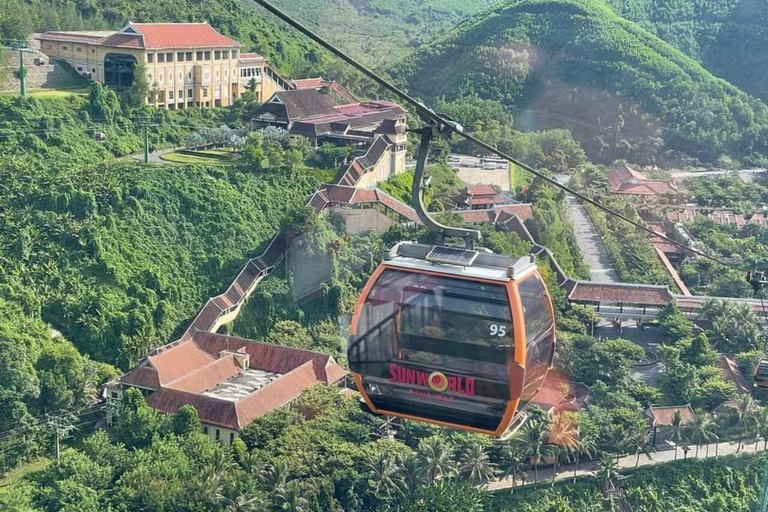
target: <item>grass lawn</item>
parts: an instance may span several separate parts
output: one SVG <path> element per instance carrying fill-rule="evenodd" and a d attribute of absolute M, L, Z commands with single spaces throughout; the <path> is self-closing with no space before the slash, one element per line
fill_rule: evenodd
<path fill-rule="evenodd" d="M 303 166 L 299 169 L 307 174 L 315 177 L 322 183 L 333 183 L 335 176 L 336 178 L 337 170 L 331 169 L 320 169 L 312 167 L 307 166 Z"/>
<path fill-rule="evenodd" d="M 0 493 L 5 492 L 14 485 L 29 475 L 45 470 L 54 460 L 43 457 L 18 467 L 0 477 Z"/>
<path fill-rule="evenodd" d="M 520 193 L 522 187 L 531 183 L 533 179 L 533 175 L 516 166 L 515 164 L 510 163 L 509 168 L 511 189 L 513 193 Z"/>
<path fill-rule="evenodd" d="M 78 95 L 83 95 L 87 94 L 87 88 L 71 88 L 69 89 L 32 89 L 27 91 L 28 96 L 42 99 L 47 98 L 63 98 Z M 18 91 L 5 91 L 0 92 L 0 96 L 17 96 L 19 95 Z"/>

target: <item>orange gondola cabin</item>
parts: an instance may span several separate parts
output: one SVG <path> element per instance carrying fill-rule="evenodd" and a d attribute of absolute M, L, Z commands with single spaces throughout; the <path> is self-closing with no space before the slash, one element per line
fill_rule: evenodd
<path fill-rule="evenodd" d="M 476 250 L 402 242 L 393 248 L 371 277 L 361 295 L 352 320 L 348 359 L 358 389 L 371 412 L 502 437 L 516 430 L 525 420 L 525 408 L 541 386 L 551 366 L 555 347 L 555 329 L 552 302 L 532 257 L 517 259 L 491 253 L 485 249 Z"/>

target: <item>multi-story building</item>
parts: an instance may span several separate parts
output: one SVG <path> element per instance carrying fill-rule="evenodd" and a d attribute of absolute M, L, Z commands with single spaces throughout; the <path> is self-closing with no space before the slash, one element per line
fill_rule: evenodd
<path fill-rule="evenodd" d="M 306 140 L 314 150 L 326 144 L 353 147 L 357 153 L 339 181 L 340 184 L 362 188 L 369 188 L 393 175 L 405 171 L 407 146 L 406 113 L 399 105 L 386 101 L 370 101 L 362 102 L 336 83 L 319 78 L 292 82 L 293 89 L 276 93 L 252 113 L 251 127 L 275 126 L 286 129 L 290 134 L 291 145 L 296 145 L 301 140 Z"/>
<path fill-rule="evenodd" d="M 133 82 L 136 63 L 144 63 L 151 88 L 147 101 L 154 106 L 171 109 L 194 107 L 229 106 L 246 90 L 253 89 L 258 101 L 263 100 L 291 86 L 271 69 L 263 57 L 254 53 L 242 54 L 240 43 L 218 32 L 207 23 L 130 23 L 118 32 L 46 32 L 37 36 L 41 51 L 52 58 L 64 60 L 86 78 L 99 81 L 116 89 L 129 87 Z"/>

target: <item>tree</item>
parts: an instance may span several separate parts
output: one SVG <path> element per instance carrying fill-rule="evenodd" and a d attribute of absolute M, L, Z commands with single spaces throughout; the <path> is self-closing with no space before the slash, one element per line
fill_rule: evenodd
<path fill-rule="evenodd" d="M 691 422 L 684 426 L 685 437 L 696 445 L 695 457 L 698 457 L 699 448 L 701 444 L 708 443 L 712 438 L 711 425 L 710 427 L 711 420 L 704 411 L 699 411 Z"/>
<path fill-rule="evenodd" d="M 201 432 L 202 428 L 197 411 L 193 406 L 186 404 L 179 408 L 173 416 L 172 425 L 173 431 L 176 435 L 185 436 Z"/>
<path fill-rule="evenodd" d="M 311 348 L 312 342 L 312 338 L 304 327 L 297 322 L 290 320 L 283 320 L 274 324 L 266 339 L 267 343 L 303 349 L 307 349 Z"/>
<path fill-rule="evenodd" d="M 398 512 L 483 512 L 484 508 L 483 503 L 487 492 L 467 482 L 456 482 L 448 480 L 440 480 L 435 483 L 421 488 L 419 494 L 403 506 L 398 508 Z"/>
<path fill-rule="evenodd" d="M 592 436 L 584 435 L 580 435 L 576 442 L 572 452 L 574 459 L 574 482 L 576 481 L 579 462 L 582 456 L 595 457 L 597 453 L 597 446 L 595 440 Z"/>
<path fill-rule="evenodd" d="M 153 438 L 162 428 L 163 419 L 158 412 L 148 405 L 140 391 L 135 388 L 129 388 L 124 392 L 116 432 L 117 438 L 128 447 L 137 448 L 149 446 Z"/>
<path fill-rule="evenodd" d="M 641 454 L 645 454 L 650 460 L 651 454 L 654 450 L 653 446 L 650 445 L 649 434 L 647 430 L 640 432 L 633 432 L 628 439 L 627 445 L 636 455 L 636 459 L 635 468 L 637 468 L 639 464 L 639 459 Z"/>
<path fill-rule="evenodd" d="M 423 473 L 431 483 L 439 478 L 450 478 L 456 473 L 456 467 L 450 449 L 443 440 L 436 436 L 432 436 L 423 440 L 419 443 L 418 451 L 422 466 Z"/>
<path fill-rule="evenodd" d="M 369 470 L 368 477 L 369 481 L 377 496 L 381 499 L 388 500 L 394 496 L 403 494 L 403 490 L 405 483 L 400 473 L 400 469 L 392 456 L 387 453 L 382 452 L 378 452 L 367 462 L 366 466 Z"/>
<path fill-rule="evenodd" d="M 682 412 L 678 409 L 674 412 L 671 424 L 665 427 L 664 428 L 665 433 L 670 440 L 677 444 L 687 441 L 687 438 L 685 428 L 682 417 Z M 678 455 L 677 446 L 675 449 L 675 460 L 677 460 Z"/>
<path fill-rule="evenodd" d="M 401 477 L 403 481 L 405 490 L 409 496 L 415 495 L 424 482 L 423 469 L 420 457 L 416 454 L 410 453 L 401 461 Z"/>
<path fill-rule="evenodd" d="M 658 314 L 659 324 L 659 328 L 667 340 L 674 344 L 683 339 L 690 337 L 693 333 L 694 325 L 680 310 L 674 300 L 668 303 Z"/>
<path fill-rule="evenodd" d="M 123 94 L 123 100 L 126 106 L 136 109 L 140 109 L 145 106 L 149 95 L 151 86 L 148 78 L 146 64 L 139 62 L 135 64 L 133 72 L 133 83 Z"/>
<path fill-rule="evenodd" d="M 471 483 L 478 485 L 491 479 L 494 477 L 497 465 L 491 462 L 485 448 L 477 444 L 473 443 L 466 447 L 464 451 L 459 455 L 458 462 L 458 470 L 460 475 Z"/>
<path fill-rule="evenodd" d="M 598 464 L 596 475 L 604 487 L 618 478 L 619 474 L 619 467 L 617 461 L 612 457 L 607 454 L 603 454 Z"/>
<path fill-rule="evenodd" d="M 738 400 L 737 419 L 737 426 L 739 429 L 739 433 L 737 453 L 741 450 L 743 439 L 753 420 L 753 398 L 749 395 L 744 395 Z"/>
<path fill-rule="evenodd" d="M 273 507 L 277 510 L 289 512 L 310 512 L 310 502 L 311 492 L 299 480 L 294 480 L 287 483 L 285 487 L 280 488 L 275 491 L 273 498 Z"/>
<path fill-rule="evenodd" d="M 501 449 L 499 467 L 502 472 L 502 477 L 506 479 L 511 476 L 513 487 L 516 486 L 517 475 L 520 474 L 524 464 L 523 458 L 520 455 L 516 446 L 512 443 L 506 442 Z"/>
<path fill-rule="evenodd" d="M 513 440 L 514 444 L 524 458 L 531 460 L 534 468 L 535 483 L 538 483 L 538 467 L 542 460 L 555 455 L 555 452 L 552 446 L 548 444 L 548 432 L 546 423 L 540 419 L 534 419 L 527 422 L 522 428 Z"/>

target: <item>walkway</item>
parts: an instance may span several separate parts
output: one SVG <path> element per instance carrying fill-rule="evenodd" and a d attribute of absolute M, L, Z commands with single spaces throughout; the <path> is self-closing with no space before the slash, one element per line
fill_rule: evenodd
<path fill-rule="evenodd" d="M 651 457 L 641 454 L 639 460 L 639 467 L 675 461 L 675 450 L 679 461 L 686 458 L 681 447 L 652 453 Z M 488 490 L 495 491 L 522 486 L 522 480 L 519 475 L 513 486 L 512 478 L 501 479 L 488 484 Z M 597 461 L 590 461 L 579 465 L 576 475 L 577 477 L 588 476 L 594 476 L 598 465 Z M 574 464 L 559 466 L 555 480 L 558 481 L 574 478 Z M 718 456 L 737 454 L 737 442 L 724 442 L 717 445 Z M 636 461 L 636 455 L 627 455 L 619 458 L 619 469 L 631 469 L 635 467 Z M 538 470 L 538 481 L 542 482 L 547 480 L 551 481 L 553 474 L 553 466 L 545 467 Z M 739 453 L 746 453 L 750 454 L 755 452 L 755 442 L 746 442 Z M 525 472 L 526 485 L 531 485 L 535 479 L 534 470 Z M 705 446 L 700 446 L 698 458 L 707 458 L 707 450 Z M 715 445 L 711 444 L 709 450 L 709 458 L 715 457 Z M 692 446 L 688 452 L 688 458 L 694 458 L 696 447 Z M 757 452 L 765 451 L 762 440 L 757 443 Z"/>
<path fill-rule="evenodd" d="M 619 282 L 618 276 L 612 265 L 601 238 L 595 228 L 584 207 L 576 197 L 567 195 L 570 217 L 574 225 L 574 233 L 581 252 L 587 265 L 589 266 L 592 281 Z M 566 185 L 571 177 L 565 175 L 556 175 L 557 181 Z"/>

